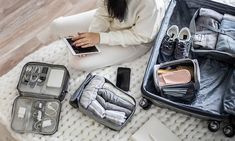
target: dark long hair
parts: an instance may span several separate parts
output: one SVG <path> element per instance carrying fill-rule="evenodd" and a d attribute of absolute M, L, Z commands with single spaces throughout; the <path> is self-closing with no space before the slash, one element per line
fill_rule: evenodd
<path fill-rule="evenodd" d="M 121 23 L 125 18 L 127 10 L 127 0 L 106 0 L 106 3 L 109 15 L 113 18 L 115 18 L 119 20 Z"/>

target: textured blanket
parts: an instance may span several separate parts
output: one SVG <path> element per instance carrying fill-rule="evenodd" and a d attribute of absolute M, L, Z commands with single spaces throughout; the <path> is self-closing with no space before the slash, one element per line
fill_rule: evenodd
<path fill-rule="evenodd" d="M 48 45 L 28 56 L 6 74 L 0 78 L 0 122 L 5 125 L 13 136 L 20 141 L 70 141 L 79 140 L 77 141 L 94 140 L 101 141 L 112 140 L 125 141 L 130 139 L 131 135 L 139 129 L 151 116 L 155 116 L 175 134 L 181 139 L 186 141 L 211 140 L 235 140 L 235 138 L 226 138 L 220 129 L 217 133 L 211 133 L 207 128 L 208 125 L 206 121 L 167 109 L 154 106 L 149 110 L 145 111 L 138 105 L 135 113 L 131 121 L 119 132 L 113 131 L 107 128 L 75 109 L 69 105 L 69 99 L 85 78 L 89 72 L 80 72 L 71 68 L 68 64 L 67 55 L 68 57 L 68 51 L 63 41 L 59 40 Z M 69 84 L 68 93 L 62 103 L 62 108 L 58 130 L 54 135 L 46 136 L 31 133 L 25 134 L 20 134 L 16 133 L 10 128 L 12 107 L 14 100 L 19 94 L 16 88 L 23 65 L 31 61 L 35 61 L 65 65 L 69 70 L 71 77 Z M 128 62 L 124 64 L 108 67 L 94 71 L 93 73 L 101 75 L 115 83 L 117 67 L 121 66 L 124 67 L 130 67 L 132 71 L 131 74 L 130 94 L 135 98 L 138 103 L 141 98 L 141 85 L 150 52 L 147 53 L 147 54 L 132 62 Z M 235 0 L 223 0 L 228 4 L 235 4 Z"/>

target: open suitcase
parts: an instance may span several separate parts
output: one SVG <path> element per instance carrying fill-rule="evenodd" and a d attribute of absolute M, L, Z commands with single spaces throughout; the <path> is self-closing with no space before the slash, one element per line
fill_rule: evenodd
<path fill-rule="evenodd" d="M 235 105 L 235 96 L 234 98 L 235 91 L 229 89 L 233 95 L 229 96 L 224 94 L 228 88 L 235 87 L 235 73 L 234 68 L 235 54 L 226 54 L 226 53 L 208 50 L 191 50 L 192 54 L 191 59 L 198 59 L 201 77 L 199 80 L 209 76 L 212 80 L 214 75 L 210 76 L 210 72 L 202 67 L 203 62 L 213 62 L 214 71 L 222 72 L 216 75 L 221 77 L 221 80 L 217 86 L 211 85 L 205 90 L 205 85 L 200 87 L 194 101 L 189 104 L 187 103 L 175 102 L 167 98 L 162 96 L 159 91 L 155 86 L 153 73 L 156 69 L 155 66 L 157 65 L 161 66 L 166 64 L 158 64 L 157 61 L 160 53 L 160 49 L 162 41 L 168 28 L 172 25 L 177 25 L 181 28 L 184 27 L 188 27 L 191 25 L 191 21 L 196 11 L 200 8 L 205 8 L 212 9 L 223 14 L 227 13 L 235 16 L 235 7 L 233 7 L 219 3 L 208 0 L 171 0 L 167 10 L 165 16 L 158 34 L 156 38 L 156 41 L 151 53 L 146 70 L 141 89 L 143 96 L 139 104 L 143 108 L 147 110 L 151 105 L 152 103 L 163 107 L 167 107 L 171 109 L 175 110 L 204 119 L 209 120 L 208 128 L 213 132 L 217 131 L 219 129 L 221 121 L 229 121 L 227 125 L 223 129 L 224 134 L 228 137 L 234 136 L 235 123 L 234 125 L 234 107 L 224 106 L 223 104 L 226 100 L 230 99 L 230 105 L 233 106 Z M 227 108 L 231 110 L 228 112 L 225 110 L 223 110 Z M 203 94 L 205 95 L 205 91 L 207 92 L 205 97 L 201 95 Z M 217 81 L 217 77 L 213 79 Z"/>

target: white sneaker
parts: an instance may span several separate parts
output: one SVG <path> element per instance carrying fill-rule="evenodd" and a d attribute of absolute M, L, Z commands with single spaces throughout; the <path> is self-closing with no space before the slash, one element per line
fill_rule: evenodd
<path fill-rule="evenodd" d="M 185 27 L 181 29 L 177 39 L 176 40 L 176 44 L 174 54 L 175 59 L 179 59 L 188 58 L 189 56 L 189 52 L 192 45 L 192 41 L 191 34 L 189 28 Z"/>
<path fill-rule="evenodd" d="M 177 25 L 172 25 L 167 31 L 167 35 L 169 36 L 172 41 L 173 41 L 177 38 L 179 33 L 179 29 Z"/>
<path fill-rule="evenodd" d="M 185 27 L 181 29 L 178 36 L 179 41 L 190 41 L 191 39 L 191 34 L 189 28 Z"/>

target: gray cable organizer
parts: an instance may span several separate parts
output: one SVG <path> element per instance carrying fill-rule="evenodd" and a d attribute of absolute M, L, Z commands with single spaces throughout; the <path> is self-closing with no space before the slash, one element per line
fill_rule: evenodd
<path fill-rule="evenodd" d="M 36 133 L 40 134 L 49 135 L 54 134 L 58 129 L 59 120 L 61 108 L 61 102 L 64 98 L 67 92 L 68 82 L 70 76 L 68 71 L 65 66 L 59 65 L 50 64 L 38 62 L 30 62 L 25 64 L 22 70 L 17 87 L 18 92 L 19 90 L 19 95 L 14 101 L 12 109 L 12 116 L 11 127 L 15 132 L 22 133 Z"/>

